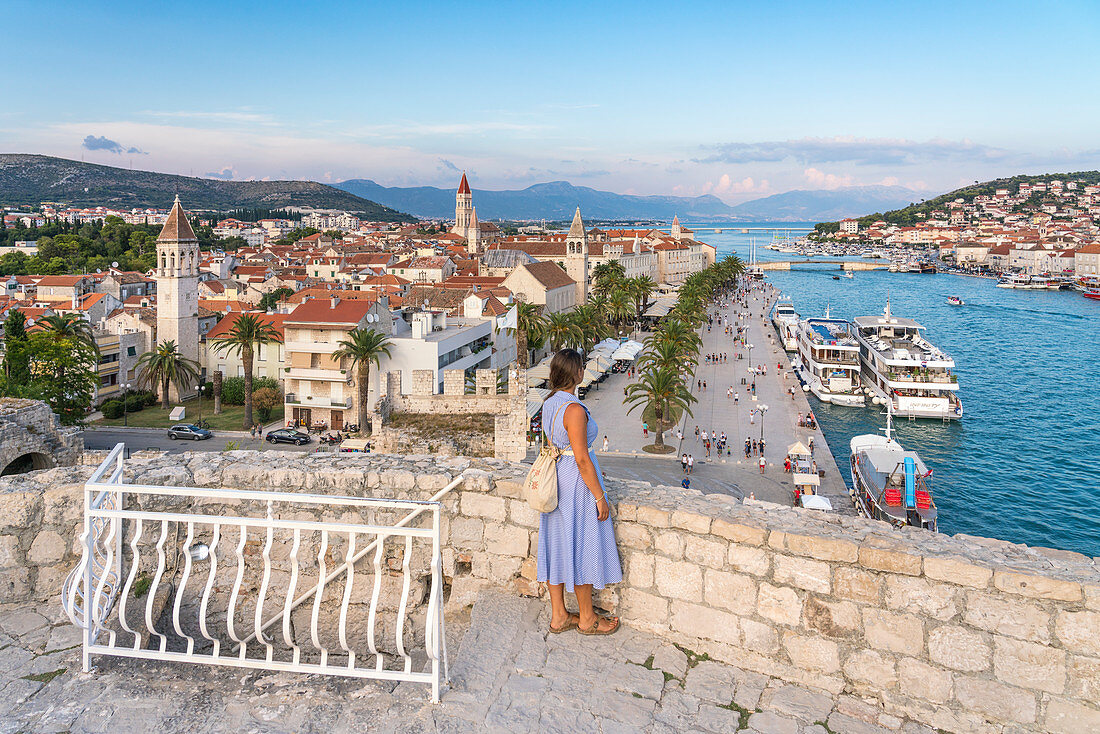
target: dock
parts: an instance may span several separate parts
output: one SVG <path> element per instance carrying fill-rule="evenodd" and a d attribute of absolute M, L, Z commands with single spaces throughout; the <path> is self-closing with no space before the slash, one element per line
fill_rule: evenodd
<path fill-rule="evenodd" d="M 846 485 L 821 431 L 798 426 L 798 414 L 806 415 L 811 409 L 766 313 L 778 291 L 766 283 L 759 283 L 748 301 L 749 318 L 739 321 L 737 303 L 721 311 L 710 332 L 702 327 L 703 354 L 725 352 L 729 358 L 724 364 L 699 364 L 690 387 L 697 401 L 679 423 L 665 434 L 665 442 L 676 450 L 668 455 L 650 455 L 641 449 L 655 440 L 642 434 L 640 410 L 627 414 L 623 390 L 632 381 L 624 374 L 613 374 L 586 396 L 585 402 L 600 430 L 594 447 L 602 469 L 612 477 L 679 485 L 684 475 L 678 459 L 685 452 L 696 458 L 690 486 L 706 493 L 725 493 L 742 499 L 772 502 L 789 506 L 793 504 L 793 484 L 783 468 L 787 447 L 799 440 L 807 445 L 812 437 L 818 468 L 824 471 L 819 493 L 830 500 L 837 514 L 855 514 Z M 695 429 L 727 433 L 729 454 L 707 458 L 702 441 L 695 436 Z M 761 437 L 761 426 L 766 444 L 764 474 L 760 472 L 757 456 L 744 457 L 744 439 Z M 724 319 L 732 326 L 741 323 L 748 325 L 748 341 L 754 349 L 734 348 L 732 336 L 726 336 Z M 756 377 L 756 397 L 749 394 L 753 376 L 748 367 L 767 364 L 767 373 Z M 731 386 L 739 394 L 736 402 L 726 394 Z M 602 451 L 604 436 L 608 439 L 609 451 Z M 767 409 L 761 420 L 759 409 L 766 405 Z M 676 438 L 677 427 L 683 434 L 683 440 Z M 793 400 L 787 389 L 796 388 Z"/>

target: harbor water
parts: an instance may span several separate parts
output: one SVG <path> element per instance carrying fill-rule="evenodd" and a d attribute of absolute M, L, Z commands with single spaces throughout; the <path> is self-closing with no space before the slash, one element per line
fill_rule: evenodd
<path fill-rule="evenodd" d="M 792 270 L 767 272 L 768 280 L 790 297 L 801 317 L 823 316 L 828 305 L 833 317 L 847 318 L 881 314 L 889 295 L 893 315 L 915 319 L 925 327 L 927 338 L 955 358 L 964 415 L 961 421 L 896 420 L 897 438 L 904 446 L 917 451 L 933 471 L 934 498 L 940 511 L 940 532 L 987 536 L 1030 545 L 1061 548 L 1100 557 L 1100 303 L 1083 298 L 1081 293 L 998 289 L 994 280 L 947 274 L 926 275 L 877 271 L 856 272 L 853 279 L 834 280 L 838 266 L 804 265 Z M 883 407 L 843 408 L 810 399 L 842 473 L 848 474 L 849 439 L 854 435 L 882 431 L 886 418 Z M 719 257 L 732 252 L 748 262 L 751 235 L 740 233 L 740 227 L 775 226 L 748 223 L 732 229 L 725 223 L 723 233 L 698 231 L 697 238 L 717 246 Z M 770 234 L 756 233 L 758 260 L 785 260 L 797 257 L 762 249 L 773 240 Z M 947 305 L 948 296 L 961 296 L 965 306 Z"/>

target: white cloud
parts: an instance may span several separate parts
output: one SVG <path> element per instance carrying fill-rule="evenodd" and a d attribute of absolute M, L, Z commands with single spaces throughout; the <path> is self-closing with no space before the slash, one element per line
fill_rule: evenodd
<path fill-rule="evenodd" d="M 740 180 L 733 180 L 729 174 L 723 174 L 717 183 L 713 185 L 712 191 L 716 194 L 731 194 L 764 193 L 770 191 L 770 182 L 766 179 L 761 179 L 758 183 L 753 177 L 748 176 Z M 711 186 L 709 181 L 707 187 Z"/>
<path fill-rule="evenodd" d="M 829 174 L 812 167 L 804 170 L 803 175 L 806 181 L 812 186 L 819 188 L 832 189 L 854 185 L 854 178 L 850 175 L 842 175 Z"/>

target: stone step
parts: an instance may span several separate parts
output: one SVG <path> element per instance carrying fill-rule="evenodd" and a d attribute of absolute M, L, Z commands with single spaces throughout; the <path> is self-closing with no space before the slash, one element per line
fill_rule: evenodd
<path fill-rule="evenodd" d="M 480 591 L 472 608 L 470 626 L 450 666 L 451 684 L 448 700 L 452 702 L 467 701 L 488 703 L 492 698 L 492 694 L 516 668 L 516 660 L 528 632 L 536 627 L 539 614 L 545 604 L 537 600 L 518 597 L 492 590 Z"/>

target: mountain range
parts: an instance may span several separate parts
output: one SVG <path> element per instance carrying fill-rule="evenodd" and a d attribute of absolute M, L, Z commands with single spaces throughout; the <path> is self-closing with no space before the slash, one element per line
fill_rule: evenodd
<path fill-rule="evenodd" d="M 188 209 L 224 211 L 240 208 L 276 209 L 291 206 L 351 211 L 373 221 L 407 221 L 414 217 L 442 219 L 454 217 L 455 190 L 433 187 L 387 187 L 366 179 L 352 179 L 332 186 L 312 181 L 230 181 L 119 168 L 41 155 L 0 154 L 0 203 L 10 205 L 55 202 L 76 206 L 149 207 L 166 208 L 177 192 Z M 795 221 L 816 222 L 897 209 L 919 200 L 917 193 L 903 187 L 867 186 L 820 190 L 795 190 L 731 206 L 712 194 L 693 197 L 622 195 L 559 181 L 532 185 L 520 190 L 474 190 L 474 202 L 481 219 L 568 221 L 578 205 L 587 220 L 671 220 L 675 215 L 694 221 Z"/>
<path fill-rule="evenodd" d="M 118 168 L 41 155 L 15 154 L 0 154 L 0 203 L 9 205 L 54 202 L 75 206 L 106 206 L 122 208 L 149 207 L 167 209 L 177 193 L 188 209 L 226 211 L 239 208 L 260 208 L 275 209 L 292 206 L 345 210 L 374 221 L 408 221 L 412 218 L 396 210 L 328 185 L 310 181 L 228 181 Z"/>
<path fill-rule="evenodd" d="M 556 181 L 533 185 L 521 190 L 472 190 L 479 218 L 513 220 L 570 220 L 577 205 L 589 220 L 670 219 L 676 214 L 684 219 L 746 221 L 794 221 L 817 222 L 897 208 L 920 199 L 916 193 L 904 187 L 888 186 L 862 186 L 823 190 L 795 190 L 731 206 L 712 194 L 694 197 L 626 195 Z M 387 187 L 366 179 L 352 179 L 334 185 L 348 192 L 424 218 L 450 218 L 454 216 L 455 190 L 430 187 Z"/>

